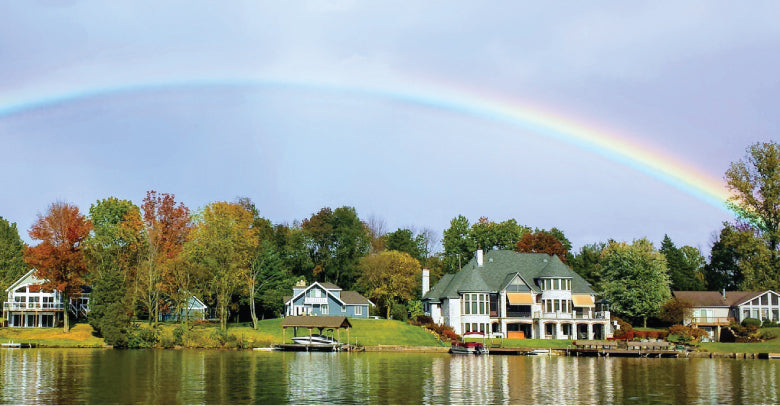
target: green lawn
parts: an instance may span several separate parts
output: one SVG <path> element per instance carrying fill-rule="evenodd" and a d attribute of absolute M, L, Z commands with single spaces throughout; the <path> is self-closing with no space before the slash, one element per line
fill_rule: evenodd
<path fill-rule="evenodd" d="M 88 324 L 76 324 L 71 328 L 70 332 L 65 333 L 61 327 L 55 328 L 12 328 L 8 327 L 0 328 L 0 342 L 33 343 L 42 346 L 75 347 L 102 347 L 104 344 L 103 339 L 92 335 L 92 327 Z"/>
<path fill-rule="evenodd" d="M 775 327 L 773 328 L 764 328 L 759 331 L 771 331 L 777 338 L 761 343 L 722 343 L 718 342 L 708 343 L 701 343 L 698 348 L 710 352 L 737 353 L 780 353 L 780 327 Z"/>

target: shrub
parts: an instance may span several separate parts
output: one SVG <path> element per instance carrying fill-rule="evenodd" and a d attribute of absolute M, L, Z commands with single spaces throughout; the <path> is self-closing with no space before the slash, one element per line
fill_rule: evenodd
<path fill-rule="evenodd" d="M 397 303 L 392 305 L 391 314 L 392 318 L 397 320 L 406 321 L 408 317 L 408 313 L 407 308 L 404 304 Z"/>
<path fill-rule="evenodd" d="M 709 334 L 704 330 L 699 328 L 694 328 L 690 326 L 678 325 L 674 325 L 669 328 L 669 335 L 668 340 L 679 344 L 688 344 L 700 341 L 701 338 Z"/>
<path fill-rule="evenodd" d="M 226 330 L 218 328 L 211 333 L 210 338 L 215 341 L 216 341 L 219 346 L 223 347 L 229 342 L 230 338 Z"/>
<path fill-rule="evenodd" d="M 742 326 L 749 329 L 753 329 L 753 331 L 757 330 L 761 326 L 762 322 L 758 319 L 752 318 L 745 318 L 741 323 Z"/>
<path fill-rule="evenodd" d="M 612 320 L 618 324 L 619 328 L 613 333 L 613 337 L 620 339 L 632 340 L 634 336 L 633 333 L 633 328 L 630 323 L 624 321 L 618 317 L 612 315 Z"/>
<path fill-rule="evenodd" d="M 690 316 L 693 306 L 690 302 L 678 299 L 679 298 L 672 298 L 662 305 L 658 318 L 671 324 L 682 324 L 686 318 Z"/>
<path fill-rule="evenodd" d="M 763 320 L 762 327 L 766 328 L 771 327 L 776 327 L 780 326 L 778 323 L 766 318 Z"/>
<path fill-rule="evenodd" d="M 132 325 L 132 328 L 128 335 L 128 348 L 152 348 L 156 347 L 159 341 L 160 333 L 159 327 L 154 327 L 142 326 L 139 324 Z"/>
<path fill-rule="evenodd" d="M 418 315 L 411 317 L 409 321 L 411 325 L 420 326 L 426 326 L 432 324 L 434 324 L 432 317 L 422 314 L 423 315 Z"/>
<path fill-rule="evenodd" d="M 184 344 L 184 337 L 187 335 L 188 331 L 184 325 L 183 324 L 179 324 L 178 326 L 174 328 L 173 332 L 174 342 L 175 345 L 183 346 Z"/>

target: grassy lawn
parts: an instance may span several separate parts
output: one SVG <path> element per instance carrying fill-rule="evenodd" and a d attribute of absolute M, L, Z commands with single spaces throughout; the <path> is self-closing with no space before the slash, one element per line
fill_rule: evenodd
<path fill-rule="evenodd" d="M 540 348 L 544 349 L 549 348 L 564 349 L 572 345 L 573 340 L 563 339 L 496 339 L 486 338 L 485 343 L 491 347 L 520 348 Z M 469 338 L 465 341 L 474 342 L 482 342 L 482 338 Z"/>
<path fill-rule="evenodd" d="M 92 326 L 86 324 L 77 324 L 66 334 L 62 328 L 9 328 L 11 327 L 0 328 L 0 342 L 4 343 L 11 341 L 15 342 L 34 343 L 43 346 L 84 347 L 102 347 L 104 343 L 102 338 L 92 336 Z"/>
<path fill-rule="evenodd" d="M 349 332 L 349 342 L 369 346 L 380 345 L 436 346 L 440 345 L 437 338 L 423 329 L 397 320 L 371 319 L 349 319 L 352 327 Z M 281 324 L 282 319 L 261 320 L 256 331 L 252 329 L 251 325 L 236 327 L 228 327 L 228 333 L 237 335 L 242 334 L 254 340 L 256 344 L 267 345 L 282 343 L 283 339 Z M 293 328 L 288 328 L 285 335 L 286 342 L 291 342 L 290 339 L 293 335 Z M 347 331 L 342 329 L 339 336 L 344 343 L 347 339 Z M 308 329 L 299 329 L 298 335 L 308 335 Z M 314 333 L 319 332 L 315 328 Z"/>
<path fill-rule="evenodd" d="M 780 327 L 775 327 L 773 328 L 764 328 L 759 331 L 771 331 L 777 338 L 761 343 L 722 343 L 718 342 L 708 343 L 701 343 L 698 348 L 710 352 L 737 353 L 780 353 Z"/>

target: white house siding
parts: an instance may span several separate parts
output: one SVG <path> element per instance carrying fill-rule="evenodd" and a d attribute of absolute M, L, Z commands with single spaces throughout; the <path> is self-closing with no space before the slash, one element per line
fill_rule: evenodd
<path fill-rule="evenodd" d="M 743 320 L 747 317 L 762 320 L 766 319 L 777 322 L 780 321 L 780 299 L 777 293 L 769 291 L 745 303 L 738 306 L 739 310 L 738 319 Z"/>

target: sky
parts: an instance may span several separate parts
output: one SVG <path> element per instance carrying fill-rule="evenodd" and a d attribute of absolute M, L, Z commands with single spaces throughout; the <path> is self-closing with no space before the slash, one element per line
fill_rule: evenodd
<path fill-rule="evenodd" d="M 779 2 L 758 0 L 747 7 L 734 1 L 548 2 L 232 1 L 42 1 L 0 2 L 0 216 L 16 224 L 24 241 L 32 224 L 55 200 L 76 204 L 84 213 L 98 200 L 112 196 L 140 203 L 148 190 L 171 194 L 195 211 L 211 202 L 249 197 L 273 223 L 293 223 L 327 207 L 353 206 L 362 219 L 377 218 L 389 232 L 398 228 L 431 229 L 440 237 L 452 218 L 462 214 L 473 223 L 483 216 L 497 222 L 512 218 L 529 227 L 562 229 L 575 247 L 611 239 L 628 242 L 645 236 L 658 246 L 666 233 L 678 245 L 698 246 L 706 255 L 723 222 L 734 220 L 721 201 L 728 195 L 723 176 L 730 163 L 744 158 L 748 145 L 773 139 L 779 127 L 780 52 Z"/>

